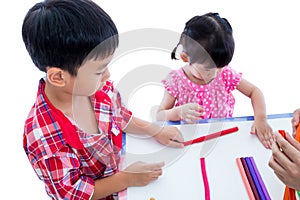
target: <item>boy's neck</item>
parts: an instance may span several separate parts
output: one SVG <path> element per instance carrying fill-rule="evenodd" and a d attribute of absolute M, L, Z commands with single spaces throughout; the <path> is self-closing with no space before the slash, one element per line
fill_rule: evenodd
<path fill-rule="evenodd" d="M 45 92 L 45 94 L 53 106 L 67 115 L 71 115 L 72 113 L 72 98 L 73 98 L 71 93 L 67 93 L 63 88 L 56 87 L 54 86 L 46 80 L 44 92 Z"/>
<path fill-rule="evenodd" d="M 83 130 L 87 133 L 92 133 L 94 134 L 99 132 L 96 119 L 94 113 L 89 97 L 85 96 L 74 96 L 70 91 L 69 93 L 67 89 L 56 87 L 52 85 L 48 82 L 48 84 L 46 80 L 45 90 L 45 94 L 49 100 L 53 105 L 55 107 L 62 112 L 71 119 Z"/>

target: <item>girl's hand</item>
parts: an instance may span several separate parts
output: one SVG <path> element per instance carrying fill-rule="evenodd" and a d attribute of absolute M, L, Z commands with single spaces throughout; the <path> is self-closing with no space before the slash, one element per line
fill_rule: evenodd
<path fill-rule="evenodd" d="M 188 103 L 179 107 L 179 115 L 181 119 L 186 121 L 188 123 L 196 123 L 193 121 L 198 120 L 203 116 L 203 108 L 197 103 Z"/>
<path fill-rule="evenodd" d="M 158 133 L 156 133 L 153 137 L 160 143 L 167 146 L 173 147 L 180 148 L 184 147 L 183 143 L 184 139 L 181 133 L 177 127 L 167 126 L 163 126 L 165 127 L 161 127 Z"/>
<path fill-rule="evenodd" d="M 125 173 L 127 176 L 128 186 L 144 186 L 157 179 L 158 179 L 158 177 L 162 175 L 162 167 L 165 165 L 164 162 L 157 163 L 153 163 L 149 164 L 144 162 L 139 162 L 141 161 L 133 163 L 129 166 L 123 171 L 120 173 Z"/>
<path fill-rule="evenodd" d="M 256 134 L 259 139 L 264 146 L 269 149 L 271 149 L 273 141 L 273 131 L 269 124 L 268 124 L 266 120 L 255 120 L 251 128 L 251 132 L 249 133 Z"/>

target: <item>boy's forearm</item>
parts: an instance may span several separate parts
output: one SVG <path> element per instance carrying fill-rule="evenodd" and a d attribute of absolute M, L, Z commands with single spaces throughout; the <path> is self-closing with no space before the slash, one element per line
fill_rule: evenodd
<path fill-rule="evenodd" d="M 179 106 L 166 110 L 162 110 L 158 111 L 157 116 L 157 120 L 162 121 L 176 121 L 181 119 L 180 116 L 180 108 Z"/>
<path fill-rule="evenodd" d="M 154 123 L 149 122 L 135 117 L 132 117 L 131 121 L 129 123 L 125 129 L 123 130 L 126 132 L 137 134 L 145 134 L 150 136 L 154 136 L 161 128 L 161 127 Z"/>
<path fill-rule="evenodd" d="M 125 189 L 130 186 L 130 182 L 129 178 L 127 174 L 122 172 L 119 172 L 115 174 L 106 178 L 96 180 L 95 183 L 94 192 L 92 197 L 91 200 L 94 200 L 103 198 L 117 192 L 119 192 Z"/>

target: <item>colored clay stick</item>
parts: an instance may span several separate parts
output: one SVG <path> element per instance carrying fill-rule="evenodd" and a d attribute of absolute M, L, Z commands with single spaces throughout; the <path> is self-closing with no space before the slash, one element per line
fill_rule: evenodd
<path fill-rule="evenodd" d="M 203 136 L 200 137 L 192 140 L 183 142 L 184 146 L 191 145 L 191 144 L 203 142 L 203 141 L 208 140 L 219 137 L 225 135 L 232 133 L 233 133 L 239 130 L 238 127 L 234 127 L 232 128 L 226 129 L 218 132 Z"/>
<path fill-rule="evenodd" d="M 244 169 L 240 158 L 236 158 L 236 160 L 241 176 L 243 181 L 246 188 L 246 190 L 248 194 L 250 200 L 255 200 L 255 198 L 249 182 L 247 178 L 247 176 Z"/>
<path fill-rule="evenodd" d="M 289 195 L 289 187 L 286 186 L 284 191 L 284 195 L 283 200 L 290 200 Z"/>
<path fill-rule="evenodd" d="M 300 142 L 300 123 L 299 123 L 297 128 L 296 131 L 295 139 L 299 142 Z"/>
<path fill-rule="evenodd" d="M 258 192 L 260 198 L 258 199 L 263 200 L 265 200 L 266 199 L 263 192 L 259 182 L 258 180 L 255 172 L 249 157 L 245 157 L 245 160 L 248 167 L 253 180 L 256 188 Z"/>
<path fill-rule="evenodd" d="M 253 178 L 251 176 L 249 169 L 247 165 L 244 157 L 243 157 L 241 158 L 240 158 L 246 174 L 248 180 L 254 195 L 255 199 L 258 200 L 259 200 L 259 195 L 254 183 Z"/>
<path fill-rule="evenodd" d="M 296 195 L 295 190 L 286 186 L 285 188 L 283 200 L 296 200 Z"/>
<path fill-rule="evenodd" d="M 263 181 L 261 176 L 259 172 L 253 157 L 250 157 L 250 161 L 253 167 L 255 173 L 260 185 L 266 200 L 271 200 L 270 196 Z"/>
<path fill-rule="evenodd" d="M 289 189 L 289 194 L 290 200 L 296 200 L 296 193 L 294 189 L 290 188 Z"/>
<path fill-rule="evenodd" d="M 286 132 L 283 130 L 278 130 L 278 131 L 283 138 L 286 139 Z"/>
<path fill-rule="evenodd" d="M 210 200 L 210 191 L 208 181 L 206 170 L 205 162 L 205 158 L 203 156 L 201 159 L 200 157 L 200 161 L 202 176 L 204 185 L 205 195 L 205 200 Z"/>

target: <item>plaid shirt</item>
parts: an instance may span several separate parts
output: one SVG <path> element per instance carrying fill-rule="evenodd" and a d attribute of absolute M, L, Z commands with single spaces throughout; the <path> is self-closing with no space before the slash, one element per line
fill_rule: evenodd
<path fill-rule="evenodd" d="M 101 91 L 97 91 L 90 99 L 93 107 L 98 124 L 100 134 L 88 134 L 84 132 L 70 121 L 65 115 L 51 104 L 44 93 L 45 81 L 41 78 L 36 101 L 30 112 L 25 124 L 24 132 L 23 145 L 24 149 L 33 168 L 38 176 L 45 184 L 48 195 L 53 199 L 68 199 L 77 200 L 90 199 L 93 193 L 94 189 L 95 180 L 112 175 L 117 172 L 118 168 L 122 134 L 122 130 L 129 122 L 132 114 L 122 105 L 120 95 L 113 87 L 112 82 L 108 81 Z M 112 195 L 103 199 L 113 199 Z"/>

